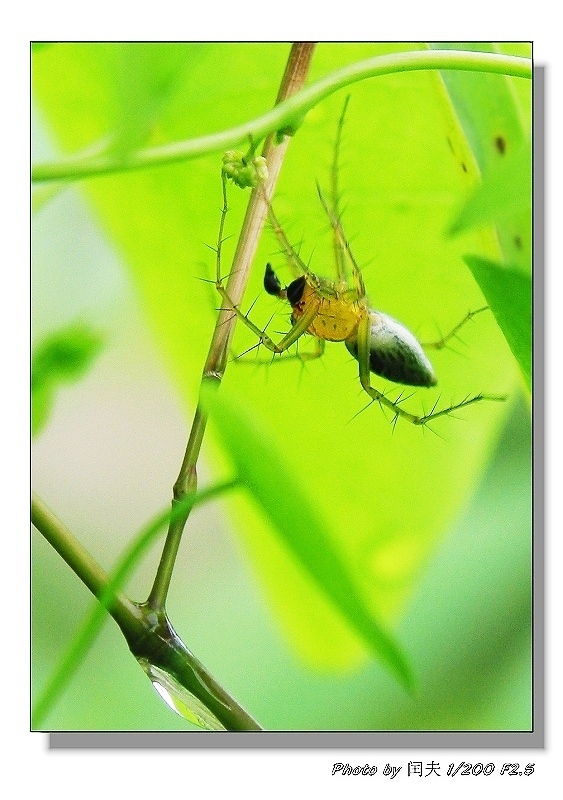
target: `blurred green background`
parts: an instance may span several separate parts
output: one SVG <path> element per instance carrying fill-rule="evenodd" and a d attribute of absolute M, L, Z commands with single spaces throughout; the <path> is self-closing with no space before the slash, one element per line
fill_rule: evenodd
<path fill-rule="evenodd" d="M 270 367 L 229 364 L 224 386 L 268 427 L 323 516 L 370 608 L 392 628 L 411 660 L 420 690 L 410 698 L 365 648 L 292 560 L 252 502 L 243 497 L 196 510 L 189 524 L 172 583 L 168 612 L 179 634 L 220 683 L 268 729 L 529 730 L 531 726 L 531 536 L 530 413 L 512 357 L 493 319 L 479 316 L 452 351 L 435 355 L 444 405 L 478 391 L 510 394 L 507 404 L 480 404 L 436 425 L 436 436 L 399 423 L 394 434 L 378 408 L 351 419 L 364 405 L 355 366 L 342 346 L 330 345 L 324 358 L 302 370 L 295 361 Z M 178 165 L 95 179 L 62 190 L 33 216 L 34 341 L 77 320 L 102 331 L 106 345 L 84 378 L 56 393 L 52 416 L 34 444 L 34 488 L 108 570 L 136 531 L 168 502 L 183 454 L 196 390 L 218 303 L 208 285 L 196 279 L 211 275 L 220 204 L 219 154 Z M 449 241 L 443 233 L 476 177 L 474 166 L 464 171 L 448 143 L 456 124 L 433 76 L 423 73 L 367 81 L 354 87 L 344 134 L 341 179 L 347 205 L 344 219 L 374 304 L 405 322 L 427 341 L 484 302 L 460 255 L 469 251 L 491 257 L 495 246 L 490 231 L 480 230 Z M 280 45 L 52 45 L 34 54 L 34 163 L 85 147 L 109 133 L 123 149 L 220 130 L 258 115 L 272 106 L 289 47 Z M 45 725 L 52 730 L 185 730 L 191 726 L 164 707 L 110 621 Z M 330 240 L 313 181 L 327 182 L 335 128 L 344 92 L 315 108 L 291 144 L 276 200 L 277 212 L 315 271 L 331 276 Z M 86 590 L 38 534 L 33 537 L 33 679 L 40 690 L 92 602 Z M 340 66 L 378 53 L 415 47 L 406 45 L 318 45 L 310 81 Z M 264 262 L 269 259 L 284 273 L 274 240 L 265 235 L 245 302 L 260 297 L 253 314 L 260 324 L 276 310 L 275 329 L 285 330 L 287 312 L 259 292 Z M 230 470 L 212 431 L 200 472 L 202 484 Z M 133 599 L 146 597 L 160 552 L 157 546 L 128 585 Z M 246 196 L 232 191 L 227 233 L 235 235 Z M 235 338 L 236 353 L 253 343 L 244 330 Z M 410 407 L 435 402 L 416 394 Z M 524 46 L 504 47 L 520 55 Z"/>

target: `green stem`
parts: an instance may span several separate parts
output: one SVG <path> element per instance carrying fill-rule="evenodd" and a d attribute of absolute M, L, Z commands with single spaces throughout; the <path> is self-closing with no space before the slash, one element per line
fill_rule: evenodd
<path fill-rule="evenodd" d="M 35 493 L 32 498 L 31 519 L 33 524 L 60 555 L 96 598 L 100 599 L 108 587 L 109 579 L 107 574 L 69 530 Z M 116 590 L 106 604 L 106 608 L 123 632 L 129 636 L 142 633 L 142 616 L 133 602 Z"/>
<path fill-rule="evenodd" d="M 212 499 L 237 485 L 237 481 L 230 481 L 202 490 L 199 494 L 187 496 L 172 509 L 160 514 L 143 529 L 126 551 L 114 572 L 109 576 L 40 498 L 34 496 L 32 502 L 32 522 L 63 558 L 99 601 L 75 638 L 35 704 L 32 716 L 33 728 L 38 729 L 68 682 L 94 640 L 104 621 L 106 610 L 114 618 L 135 654 L 139 642 L 145 650 L 159 649 L 161 637 L 150 610 L 136 604 L 119 591 L 134 567 L 168 521 L 185 514 L 188 509 Z M 196 668 L 216 688 L 215 682 L 202 665 L 190 654 Z M 190 653 L 177 639 L 174 658 L 178 661 L 178 652 Z M 229 706 L 236 709 L 238 705 L 229 697 Z M 183 666 L 185 670 L 191 669 L 189 663 Z M 215 691 L 225 694 L 219 686 Z"/>
<path fill-rule="evenodd" d="M 97 175 L 138 169 L 172 163 L 227 149 L 249 139 L 259 141 L 273 131 L 296 128 L 310 109 L 334 92 L 360 80 L 395 73 L 420 70 L 457 70 L 487 72 L 530 79 L 532 75 L 532 63 L 530 59 L 493 53 L 440 50 L 430 51 L 424 50 L 378 56 L 348 66 L 334 72 L 289 97 L 262 116 L 232 129 L 205 136 L 141 150 L 127 155 L 126 159 L 117 159 L 115 154 L 103 154 L 87 158 L 81 157 L 68 158 L 61 162 L 38 164 L 32 169 L 32 180 L 36 182 L 54 180 L 77 180 Z"/>

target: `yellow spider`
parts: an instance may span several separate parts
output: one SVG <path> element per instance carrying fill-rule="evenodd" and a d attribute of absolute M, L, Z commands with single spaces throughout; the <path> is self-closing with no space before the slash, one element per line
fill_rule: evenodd
<path fill-rule="evenodd" d="M 433 387 L 437 382 L 435 372 L 419 341 L 406 327 L 386 314 L 372 308 L 367 298 L 361 273 L 342 228 L 338 214 L 337 159 L 345 107 L 339 125 L 333 165 L 333 205 L 330 209 L 318 185 L 319 197 L 332 226 L 338 281 L 318 276 L 310 271 L 288 240 L 270 204 L 268 214 L 270 223 L 291 266 L 299 276 L 284 288 L 270 264 L 266 265 L 264 283 L 266 292 L 288 302 L 292 309 L 290 330 L 277 344 L 231 301 L 221 279 L 219 261 L 221 234 L 219 238 L 216 287 L 226 305 L 259 338 L 259 343 L 275 354 L 281 354 L 298 341 L 304 333 L 316 338 L 316 352 L 298 355 L 302 360 L 322 356 L 325 341 L 343 342 L 359 364 L 359 379 L 362 387 L 372 400 L 392 410 L 395 423 L 399 416 L 416 425 L 424 425 L 431 420 L 483 400 L 502 400 L 506 398 L 476 394 L 454 405 L 436 412 L 436 406 L 426 415 L 411 414 L 400 406 L 401 397 L 394 401 L 371 385 L 370 372 L 397 383 L 420 387 Z M 450 333 L 439 341 L 423 346 L 436 349 L 443 347 L 463 325 L 487 307 L 469 313 Z M 225 174 L 223 174 L 223 193 L 224 201 L 221 231 L 227 210 L 225 187 Z M 347 282 L 347 263 L 351 267 L 352 283 Z"/>

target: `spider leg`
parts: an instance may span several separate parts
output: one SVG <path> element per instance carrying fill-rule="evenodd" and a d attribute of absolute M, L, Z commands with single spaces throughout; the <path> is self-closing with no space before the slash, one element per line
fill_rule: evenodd
<path fill-rule="evenodd" d="M 357 358 L 359 365 L 359 376 L 362 387 L 367 394 L 381 406 L 385 406 L 393 412 L 392 424 L 395 425 L 399 416 L 415 425 L 422 426 L 439 417 L 449 415 L 460 409 L 484 400 L 503 402 L 507 399 L 505 397 L 480 394 L 466 397 L 460 402 L 443 409 L 436 411 L 437 402 L 428 414 L 418 415 L 412 414 L 400 406 L 401 396 L 395 401 L 391 400 L 383 393 L 374 388 L 371 383 L 369 340 L 369 318 L 367 314 L 360 322 L 357 334 Z"/>
<path fill-rule="evenodd" d="M 314 360 L 323 356 L 325 349 L 325 340 L 318 337 L 314 337 L 314 343 L 315 347 L 313 351 L 304 352 L 294 354 L 296 358 L 303 362 Z"/>
<path fill-rule="evenodd" d="M 225 222 L 228 209 L 226 177 L 223 172 L 222 177 L 222 194 L 223 202 L 216 246 L 214 249 L 216 253 L 216 275 L 215 286 L 223 302 L 222 310 L 231 310 L 236 317 L 258 337 L 259 343 L 275 354 L 284 352 L 302 336 L 318 314 L 320 303 L 320 299 L 311 302 L 306 310 L 279 343 L 275 343 L 269 336 L 249 319 L 248 314 L 244 314 L 239 307 L 231 299 L 225 287 L 221 271 L 221 255 L 222 245 L 225 240 L 223 235 Z M 278 226 L 289 250 L 288 257 L 291 255 L 299 264 L 303 263 L 290 245 L 276 220 Z M 269 204 L 270 214 L 274 214 Z"/>
<path fill-rule="evenodd" d="M 308 268 L 290 242 L 277 217 L 270 202 L 267 200 L 268 212 L 268 219 L 274 233 L 289 264 L 292 268 L 293 272 L 296 277 L 308 272 Z"/>
<path fill-rule="evenodd" d="M 370 325 L 369 316 L 365 315 L 360 322 L 357 333 L 357 358 L 359 365 L 359 378 L 363 389 L 372 399 L 378 402 L 380 406 L 385 406 L 393 412 L 395 417 L 400 416 L 406 419 L 413 424 L 421 424 L 420 418 L 407 412 L 381 392 L 371 386 L 370 356 L 369 349 L 369 341 Z"/>
<path fill-rule="evenodd" d="M 333 244 L 335 259 L 337 276 L 340 281 L 345 281 L 347 276 L 346 257 L 346 246 L 343 239 L 341 228 L 333 224 L 333 220 L 341 220 L 340 207 L 339 166 L 340 151 L 342 138 L 343 126 L 348 104 L 350 99 L 350 95 L 348 95 L 345 100 L 340 118 L 337 127 L 331 172 L 331 207 L 329 217 L 333 230 Z"/>
<path fill-rule="evenodd" d="M 424 348 L 439 350 L 446 346 L 449 341 L 456 336 L 460 329 L 465 326 L 465 324 L 472 320 L 476 315 L 484 311 L 488 310 L 489 306 L 485 306 L 474 311 L 470 311 L 452 330 L 438 341 L 429 343 L 421 343 Z"/>
<path fill-rule="evenodd" d="M 352 252 L 349 242 L 346 237 L 339 219 L 334 212 L 329 206 L 319 185 L 317 182 L 317 190 L 322 205 L 333 229 L 335 240 L 335 250 L 338 270 L 340 270 L 339 263 L 340 254 L 345 254 L 351 265 L 354 284 L 358 297 L 362 298 L 366 296 L 365 287 L 359 266 Z M 339 279 L 342 278 L 339 271 Z"/>
<path fill-rule="evenodd" d="M 325 348 L 325 341 L 317 337 L 314 337 L 314 349 L 303 352 L 297 351 L 294 353 L 285 354 L 283 358 L 273 359 L 272 358 L 266 359 L 261 358 L 251 359 L 243 358 L 249 351 L 260 346 L 261 342 L 259 342 L 248 350 L 238 356 L 234 356 L 234 363 L 254 366 L 257 365 L 268 365 L 281 363 L 281 361 L 285 362 L 291 360 L 297 360 L 303 364 L 309 361 L 315 360 L 323 356 Z"/>
<path fill-rule="evenodd" d="M 298 319 L 287 334 L 277 344 L 262 330 L 250 320 L 230 298 L 223 284 L 222 280 L 218 275 L 216 287 L 227 308 L 230 308 L 240 321 L 253 332 L 267 349 L 274 353 L 282 353 L 298 340 L 306 331 L 317 315 L 321 301 L 311 302 L 305 312 Z"/>

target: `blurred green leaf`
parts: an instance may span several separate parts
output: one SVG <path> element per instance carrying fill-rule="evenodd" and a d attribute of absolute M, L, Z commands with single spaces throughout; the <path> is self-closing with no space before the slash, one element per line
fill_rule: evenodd
<path fill-rule="evenodd" d="M 506 267 L 480 255 L 463 257 L 470 267 L 518 362 L 529 390 L 531 381 L 531 279 L 525 276 L 531 272 L 531 207 L 532 195 L 531 172 L 532 155 L 530 146 L 531 108 L 528 95 L 516 92 L 517 79 L 480 73 L 468 74 L 443 72 L 442 76 L 454 109 L 482 174 L 482 182 L 467 200 L 450 228 L 450 233 L 459 233 L 487 222 L 495 224 Z M 436 47 L 492 51 L 496 49 L 491 43 L 438 43 Z"/>
<path fill-rule="evenodd" d="M 531 120 L 530 87 L 523 87 L 520 79 L 499 75 L 445 71 L 440 73 L 464 135 L 471 149 L 480 172 L 487 184 L 476 201 L 468 201 L 482 207 L 480 212 L 470 208 L 469 213 L 484 213 L 499 199 L 507 213 L 488 218 L 495 222 L 501 248 L 505 261 L 529 272 L 531 261 L 531 189 L 529 185 L 531 170 Z M 448 43 L 441 42 L 431 45 L 437 49 L 471 50 L 489 52 L 497 52 L 497 46 L 486 42 L 472 43 L 464 42 Z M 518 194 L 510 200 L 511 185 Z M 500 188 L 494 182 L 498 180 L 502 181 Z"/>
<path fill-rule="evenodd" d="M 47 205 L 51 200 L 57 196 L 69 186 L 65 183 L 61 182 L 58 184 L 53 184 L 34 188 L 32 194 L 32 213 L 35 214 Z"/>
<path fill-rule="evenodd" d="M 287 548 L 379 658 L 401 681 L 409 689 L 413 689 L 413 676 L 405 656 L 397 642 L 374 617 L 364 603 L 340 553 L 329 525 L 297 480 L 290 466 L 255 413 L 251 417 L 243 411 L 243 406 L 224 393 L 219 393 L 204 385 L 202 395 L 204 405 L 211 411 L 212 419 L 244 485 L 270 521 L 275 526 Z M 307 616 L 307 607 L 302 607 L 302 615 Z"/>
<path fill-rule="evenodd" d="M 464 230 L 488 223 L 499 222 L 520 212 L 525 212 L 531 221 L 532 188 L 531 173 L 531 149 L 529 141 L 525 143 L 505 159 L 494 164 L 483 176 L 483 181 L 465 203 L 449 229 L 449 235 L 457 234 Z"/>
<path fill-rule="evenodd" d="M 31 380 L 32 396 L 32 432 L 35 436 L 44 428 L 51 412 L 56 392 L 61 384 L 79 380 L 87 371 L 103 347 L 103 339 L 99 332 L 82 323 L 76 323 L 68 327 L 50 334 L 35 346 L 32 357 L 32 376 Z"/>
<path fill-rule="evenodd" d="M 38 435 L 47 423 L 53 407 L 54 399 L 54 393 L 52 385 L 48 382 L 35 382 L 32 386 L 32 436 Z"/>
<path fill-rule="evenodd" d="M 519 365 L 529 391 L 531 387 L 532 355 L 532 277 L 523 273 L 516 267 L 509 267 L 474 256 L 467 255 L 465 260 L 484 293 L 488 303 L 496 318 Z"/>
<path fill-rule="evenodd" d="M 151 137 L 159 142 L 159 121 L 167 106 L 181 82 L 181 78 L 189 54 L 184 45 L 172 43 L 124 43 L 118 47 L 111 44 L 107 45 L 107 67 L 116 83 L 116 118 L 113 125 L 117 132 L 108 152 L 124 155 L 142 145 Z"/>
<path fill-rule="evenodd" d="M 31 42 L 32 53 L 34 54 L 40 52 L 53 44 L 52 42 Z"/>

